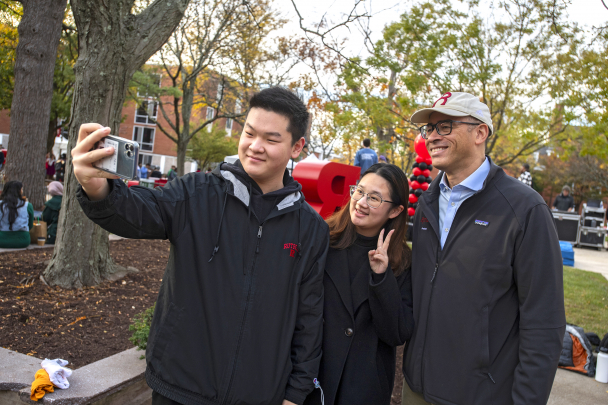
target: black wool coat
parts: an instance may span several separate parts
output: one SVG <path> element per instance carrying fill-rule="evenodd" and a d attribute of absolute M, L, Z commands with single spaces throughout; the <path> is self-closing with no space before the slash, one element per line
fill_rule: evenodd
<path fill-rule="evenodd" d="M 372 271 L 368 260 L 360 264 L 367 269 L 359 271 L 351 286 L 349 275 L 347 250 L 330 249 L 326 261 L 324 280 L 324 326 L 322 350 L 323 354 L 319 372 L 319 381 L 323 390 L 326 405 L 389 405 L 394 383 L 396 348 L 410 338 L 414 326 L 412 306 L 411 275 L 409 268 L 396 278 L 390 266 L 383 276 L 372 278 Z M 305 405 L 321 405 L 320 390 L 316 389 L 307 398 Z"/>

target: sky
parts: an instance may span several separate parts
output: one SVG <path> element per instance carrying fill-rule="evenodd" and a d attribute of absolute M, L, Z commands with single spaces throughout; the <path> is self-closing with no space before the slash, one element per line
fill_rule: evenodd
<path fill-rule="evenodd" d="M 337 23 L 343 20 L 343 15 L 348 13 L 356 0 L 293 0 L 304 18 L 304 23 L 308 28 L 318 22 L 325 13 L 330 21 Z M 378 40 L 384 26 L 398 19 L 399 15 L 406 11 L 414 1 L 410 0 L 401 1 L 391 0 L 363 0 L 360 5 L 360 10 L 367 10 L 372 16 L 369 20 L 373 40 Z M 608 10 L 603 5 L 601 0 L 569 0 L 570 4 L 568 8 L 569 19 L 581 25 L 592 26 L 600 26 L 608 23 Z M 285 34 L 291 33 L 296 34 L 300 33 L 296 15 L 291 0 L 275 0 L 275 6 L 292 22 L 282 29 Z M 355 27 L 348 31 L 344 28 L 340 28 L 339 35 L 348 38 L 348 49 L 351 56 L 365 55 L 363 45 L 363 37 Z M 485 0 L 481 0 L 481 4 L 488 2 Z M 603 0 L 608 4 L 608 0 Z"/>

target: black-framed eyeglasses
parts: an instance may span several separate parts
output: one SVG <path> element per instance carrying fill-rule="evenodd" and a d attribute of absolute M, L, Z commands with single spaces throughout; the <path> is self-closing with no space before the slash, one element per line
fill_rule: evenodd
<path fill-rule="evenodd" d="M 477 126 L 483 123 L 474 123 L 461 121 L 449 120 L 443 120 L 433 124 L 427 124 L 418 128 L 423 139 L 427 139 L 430 134 L 435 130 L 438 135 L 445 136 L 450 135 L 452 131 L 453 123 L 460 123 Z"/>
<path fill-rule="evenodd" d="M 350 189 L 350 194 L 351 198 L 355 201 L 359 201 L 365 196 L 367 196 L 367 205 L 371 208 L 377 208 L 384 202 L 388 202 L 393 204 L 397 204 L 393 202 L 388 200 L 383 199 L 379 194 L 375 193 L 366 193 L 359 187 L 351 184 Z"/>

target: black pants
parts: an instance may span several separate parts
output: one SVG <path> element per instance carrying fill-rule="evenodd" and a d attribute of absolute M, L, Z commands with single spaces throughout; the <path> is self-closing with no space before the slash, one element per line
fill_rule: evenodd
<path fill-rule="evenodd" d="M 178 402 L 174 401 L 159 394 L 155 391 L 153 391 L 152 396 L 152 405 L 182 405 Z"/>

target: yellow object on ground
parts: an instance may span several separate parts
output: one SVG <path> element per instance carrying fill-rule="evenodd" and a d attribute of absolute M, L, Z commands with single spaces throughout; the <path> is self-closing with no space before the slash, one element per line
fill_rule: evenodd
<path fill-rule="evenodd" d="M 43 398 L 46 392 L 54 392 L 54 386 L 50 380 L 49 375 L 44 369 L 41 369 L 36 372 L 35 376 L 35 380 L 32 384 L 31 389 L 31 393 L 30 400 L 37 401 Z"/>

